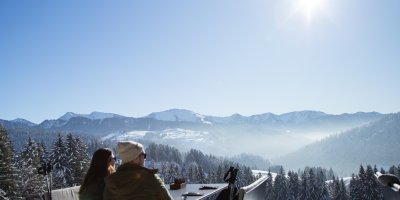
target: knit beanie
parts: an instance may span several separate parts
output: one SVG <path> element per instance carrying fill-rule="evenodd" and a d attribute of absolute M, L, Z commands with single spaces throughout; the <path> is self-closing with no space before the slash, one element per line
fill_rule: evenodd
<path fill-rule="evenodd" d="M 121 158 L 122 162 L 122 164 L 127 163 L 136 159 L 140 154 L 145 152 L 142 144 L 132 141 L 119 141 L 117 145 L 117 150 Z"/>

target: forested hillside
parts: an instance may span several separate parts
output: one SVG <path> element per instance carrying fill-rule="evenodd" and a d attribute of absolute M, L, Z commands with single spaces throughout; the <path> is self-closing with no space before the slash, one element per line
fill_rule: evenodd
<path fill-rule="evenodd" d="M 329 137 L 320 141 L 302 148 L 298 151 L 289 155 L 275 160 L 275 162 L 279 163 L 287 167 L 296 169 L 306 166 L 313 166 L 332 167 L 337 172 L 343 175 L 349 175 L 357 169 L 360 164 L 367 165 L 377 165 L 386 168 L 397 163 L 392 163 L 400 160 L 400 147 L 399 143 L 400 139 L 400 113 L 389 115 L 371 124 Z"/>

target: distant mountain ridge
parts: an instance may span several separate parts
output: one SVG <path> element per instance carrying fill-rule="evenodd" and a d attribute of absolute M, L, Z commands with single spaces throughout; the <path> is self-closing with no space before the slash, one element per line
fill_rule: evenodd
<path fill-rule="evenodd" d="M 355 128 L 340 134 L 331 136 L 320 141 L 308 145 L 295 152 L 277 159 L 274 161 L 285 166 L 296 169 L 306 166 L 313 166 L 332 167 L 337 171 L 349 175 L 350 172 L 356 171 L 361 164 L 365 165 L 369 164 L 374 165 L 375 163 L 379 167 L 388 167 L 392 165 L 396 165 L 400 163 L 400 112 L 393 114 L 389 114 L 379 120 L 364 126 Z"/>
<path fill-rule="evenodd" d="M 314 141 L 323 137 L 367 124 L 382 118 L 386 115 L 374 112 L 366 113 L 362 112 L 351 114 L 332 115 L 317 111 L 297 111 L 279 115 L 270 113 L 247 116 L 236 114 L 226 117 L 220 117 L 205 115 L 182 109 L 171 109 L 160 112 L 155 112 L 143 117 L 136 118 L 110 113 L 95 112 L 88 114 L 67 113 L 57 119 L 45 120 L 39 124 L 34 124 L 21 119 L 12 121 L 0 120 L 0 124 L 6 128 L 16 145 L 17 150 L 23 145 L 24 139 L 29 136 L 39 140 L 51 141 L 58 133 L 75 133 L 88 140 L 108 138 L 109 140 L 132 139 L 144 139 L 159 143 L 180 147 L 190 148 L 194 147 L 207 153 L 238 154 L 245 152 L 261 155 L 267 158 L 288 153 Z M 240 148 L 235 147 L 240 143 Z"/>
<path fill-rule="evenodd" d="M 218 117 L 199 114 L 189 110 L 181 109 L 172 109 L 160 112 L 154 112 L 146 116 L 138 118 L 128 117 L 117 114 L 98 112 L 93 112 L 89 114 L 78 114 L 71 112 L 67 112 L 62 116 L 55 120 L 44 120 L 42 123 L 38 124 L 33 123 L 25 119 L 19 118 L 7 122 L 14 123 L 19 123 L 22 125 L 31 126 L 39 126 L 44 129 L 59 128 L 65 125 L 73 118 L 84 118 L 92 120 L 102 120 L 111 118 L 126 119 L 151 119 L 169 122 L 182 122 L 197 123 L 209 125 L 216 124 L 269 124 L 273 125 L 282 124 L 289 124 L 287 123 L 298 124 L 312 122 L 319 122 L 335 120 L 349 120 L 353 119 L 357 120 L 359 119 L 363 120 L 367 118 L 376 118 L 383 115 L 377 112 L 359 112 L 352 114 L 345 113 L 340 115 L 333 115 L 318 111 L 298 111 L 286 113 L 280 115 L 269 113 L 247 116 L 243 116 L 239 114 L 234 114 L 227 117 Z M 7 121 L 6 119 L 1 121 Z"/>

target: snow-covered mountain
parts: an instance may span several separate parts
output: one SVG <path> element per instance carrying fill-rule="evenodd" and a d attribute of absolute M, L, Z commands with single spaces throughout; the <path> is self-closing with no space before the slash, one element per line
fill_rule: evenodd
<path fill-rule="evenodd" d="M 37 134 L 39 140 L 52 138 L 59 133 L 76 133 L 88 139 L 98 139 L 103 137 L 114 140 L 118 140 L 128 136 L 134 139 L 141 139 L 150 140 L 171 145 L 191 147 L 195 146 L 206 153 L 237 154 L 248 152 L 264 156 L 268 158 L 289 153 L 320 138 L 373 122 L 386 115 L 375 113 L 364 113 L 333 115 L 315 111 L 298 111 L 279 115 L 270 113 L 247 116 L 236 114 L 226 117 L 219 117 L 201 114 L 187 110 L 177 109 L 172 109 L 161 112 L 152 113 L 144 117 L 135 118 L 109 113 L 94 112 L 89 114 L 78 114 L 69 112 L 57 119 L 44 121 L 38 125 L 26 126 L 14 121 L 0 120 L 1 124 L 7 129 L 13 138 L 24 138 L 28 135 L 35 138 Z"/>
<path fill-rule="evenodd" d="M 303 122 L 310 120 L 321 118 L 327 116 L 327 114 L 323 112 L 311 111 L 300 111 L 296 112 L 292 112 L 279 115 L 279 119 L 283 121 L 284 122 L 300 123 Z"/>
<path fill-rule="evenodd" d="M 11 122 L 18 123 L 31 127 L 31 126 L 35 126 L 36 124 L 25 119 L 21 118 L 16 118 L 18 119 L 11 120 Z"/>
<path fill-rule="evenodd" d="M 93 112 L 89 114 L 78 114 L 71 112 L 67 112 L 62 116 L 55 120 L 46 120 L 38 125 L 42 128 L 48 129 L 53 128 L 58 128 L 62 127 L 66 125 L 74 118 L 83 118 L 91 120 L 102 120 L 110 118 L 125 118 L 124 116 L 116 114 L 110 113 L 97 112 Z"/>
<path fill-rule="evenodd" d="M 185 122 L 194 122 L 207 124 L 211 124 L 211 122 L 205 120 L 206 116 L 187 110 L 181 109 L 171 109 L 161 112 L 154 112 L 145 117 L 163 121 Z"/>
<path fill-rule="evenodd" d="M 68 112 L 61 117 L 57 119 L 60 120 L 65 120 L 67 121 L 74 117 L 82 117 L 94 120 L 100 119 L 101 120 L 107 118 L 115 118 L 113 117 L 119 118 L 117 117 L 121 118 L 124 117 L 124 116 L 111 113 L 95 112 L 93 112 L 89 114 L 77 114 L 72 112 Z"/>

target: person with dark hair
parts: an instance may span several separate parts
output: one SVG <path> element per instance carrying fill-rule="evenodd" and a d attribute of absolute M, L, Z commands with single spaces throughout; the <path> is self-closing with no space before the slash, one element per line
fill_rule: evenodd
<path fill-rule="evenodd" d="M 155 200 L 173 200 L 161 179 L 157 174 L 157 169 L 149 169 L 144 167 L 144 162 L 147 157 L 142 144 L 131 141 L 123 141 L 117 143 L 117 149 L 122 161 L 122 165 L 118 167 L 117 171 L 109 176 L 105 178 L 104 200 Z"/>
<path fill-rule="evenodd" d="M 84 179 L 83 183 L 80 187 L 79 194 L 79 200 L 103 200 L 103 193 L 105 184 L 104 179 L 111 174 L 115 172 L 115 163 L 116 159 L 113 154 L 112 150 L 105 148 L 97 149 L 93 156 L 87 173 Z"/>

